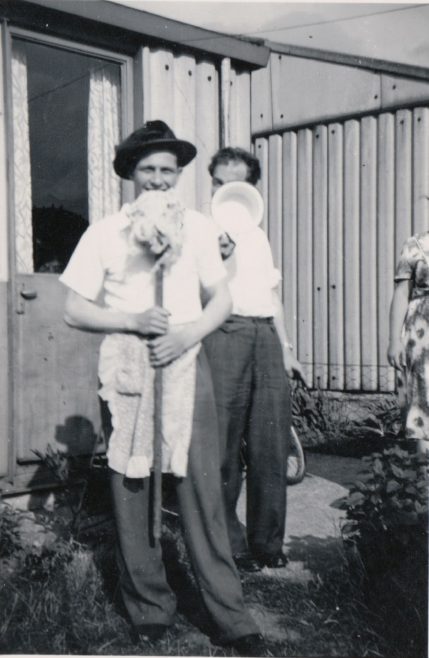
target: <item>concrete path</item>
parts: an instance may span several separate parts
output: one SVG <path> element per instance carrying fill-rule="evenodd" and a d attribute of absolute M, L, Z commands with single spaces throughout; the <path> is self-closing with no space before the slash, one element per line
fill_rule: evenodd
<path fill-rule="evenodd" d="M 339 508 L 339 501 L 348 494 L 349 486 L 357 477 L 361 463 L 359 459 L 339 457 L 329 455 L 307 454 L 307 474 L 301 483 L 288 487 L 288 497 L 286 531 L 284 546 L 289 558 L 289 563 L 286 569 L 272 570 L 263 569 L 265 575 L 270 574 L 290 580 L 302 582 L 310 580 L 315 574 L 319 562 L 337 563 L 341 555 L 341 523 L 345 516 L 345 512 Z M 245 523 L 245 490 L 243 490 L 238 506 L 238 514 L 241 522 Z"/>
<path fill-rule="evenodd" d="M 280 580 L 287 584 L 292 583 L 306 586 L 317 577 L 318 573 L 341 564 L 344 558 L 340 527 L 346 513 L 338 507 L 339 501 L 348 494 L 349 486 L 356 478 L 361 466 L 360 460 L 319 454 L 307 454 L 307 474 L 302 482 L 288 487 L 288 498 L 286 528 L 284 549 L 290 559 L 284 569 L 266 569 L 251 576 L 255 579 L 266 578 Z M 255 604 L 250 606 L 251 612 L 265 636 L 272 641 L 299 642 L 303 631 L 301 627 L 292 628 L 285 624 L 284 617 L 260 605 Z M 238 514 L 241 522 L 245 523 L 245 491 L 243 491 L 238 506 Z"/>
<path fill-rule="evenodd" d="M 307 458 L 307 474 L 303 481 L 299 484 L 288 487 L 288 510 L 286 528 L 286 543 L 290 542 L 293 537 L 313 536 L 319 538 L 340 537 L 340 523 L 344 516 L 344 512 L 338 508 L 338 501 L 348 494 L 350 484 L 356 479 L 360 466 L 360 459 L 337 457 L 329 455 L 309 454 Z"/>

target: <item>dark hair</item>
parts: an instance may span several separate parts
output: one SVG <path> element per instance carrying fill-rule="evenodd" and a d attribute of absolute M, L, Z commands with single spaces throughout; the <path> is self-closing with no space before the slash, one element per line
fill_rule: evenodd
<path fill-rule="evenodd" d="M 226 165 L 232 162 L 244 162 L 247 167 L 247 174 L 246 181 L 253 185 L 257 183 L 261 175 L 261 170 L 259 160 L 251 153 L 239 147 L 224 147 L 217 151 L 212 158 L 208 168 L 210 174 L 213 178 L 215 168 L 219 165 Z"/>

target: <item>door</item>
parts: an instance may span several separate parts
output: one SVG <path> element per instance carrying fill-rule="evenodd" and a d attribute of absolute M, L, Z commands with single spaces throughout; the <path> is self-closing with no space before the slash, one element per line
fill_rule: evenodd
<path fill-rule="evenodd" d="M 121 111 L 121 61 L 71 47 L 25 39 L 20 35 L 12 38 L 12 92 L 14 215 L 12 235 L 15 268 L 13 289 L 14 401 L 14 421 L 15 451 L 18 462 L 33 461 L 35 449 L 44 453 L 49 443 L 55 449 L 71 454 L 91 453 L 100 425 L 97 391 L 97 358 L 101 336 L 67 328 L 63 320 L 65 289 L 58 279 L 81 235 L 89 224 L 120 207 L 120 182 L 113 172 L 114 146 L 120 141 Z"/>

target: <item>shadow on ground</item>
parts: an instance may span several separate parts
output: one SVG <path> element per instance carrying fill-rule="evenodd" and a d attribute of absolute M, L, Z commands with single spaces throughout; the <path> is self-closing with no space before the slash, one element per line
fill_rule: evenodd
<path fill-rule="evenodd" d="M 344 563 L 344 554 L 341 540 L 337 537 L 331 537 L 323 538 L 308 535 L 300 537 L 288 536 L 287 551 L 290 562 L 302 562 L 305 569 L 310 570 L 314 576 L 320 572 L 325 572 L 331 568 L 337 568 Z"/>
<path fill-rule="evenodd" d="M 349 457 L 344 457 L 315 453 L 306 451 L 306 457 L 307 473 L 311 475 L 323 478 L 347 488 L 356 480 L 361 469 L 361 459 Z"/>

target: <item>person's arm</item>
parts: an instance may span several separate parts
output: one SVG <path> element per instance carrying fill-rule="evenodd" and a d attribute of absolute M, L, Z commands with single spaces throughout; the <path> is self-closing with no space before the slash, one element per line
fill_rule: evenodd
<path fill-rule="evenodd" d="M 273 290 L 273 299 L 275 306 L 274 322 L 282 347 L 284 364 L 287 375 L 292 378 L 300 378 L 305 385 L 306 383 L 302 366 L 298 360 L 295 357 L 292 351 L 292 346 L 287 335 L 285 322 L 284 311 L 280 298 L 277 292 Z"/>
<path fill-rule="evenodd" d="M 411 286 L 411 282 L 409 279 L 399 280 L 395 287 L 390 308 L 389 321 L 389 342 L 387 354 L 387 358 L 390 365 L 400 370 L 404 367 L 403 354 L 403 348 L 401 340 L 401 333 L 408 306 Z"/>
<path fill-rule="evenodd" d="M 194 322 L 178 328 L 172 327 L 168 333 L 148 341 L 151 355 L 151 364 L 156 367 L 164 366 L 177 358 L 184 352 L 199 342 L 224 322 L 231 312 L 232 303 L 226 279 L 222 279 L 217 284 L 204 288 L 206 303 L 200 318 Z"/>
<path fill-rule="evenodd" d="M 166 333 L 168 329 L 168 312 L 162 307 L 153 307 L 142 313 L 136 314 L 115 311 L 109 308 L 100 306 L 95 302 L 89 300 L 70 289 L 66 299 L 64 318 L 65 322 L 71 327 L 93 332 L 111 333 L 116 332 L 137 333 L 143 335 L 160 335 Z"/>

